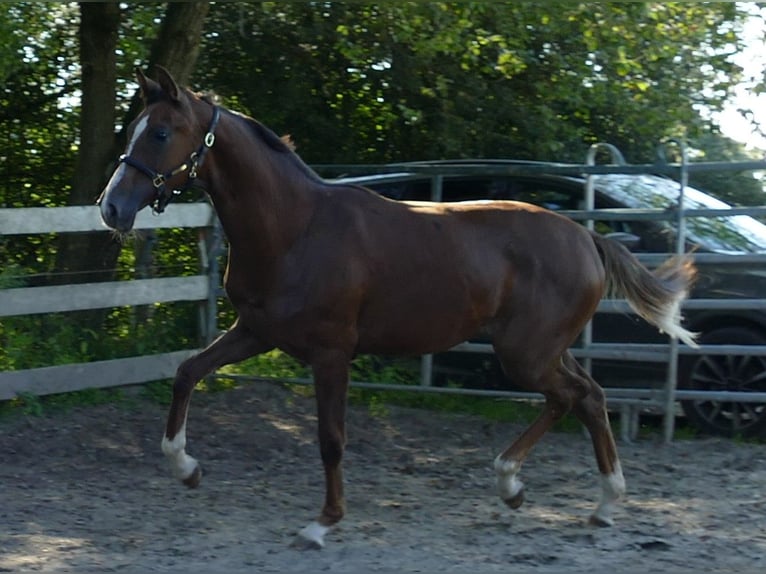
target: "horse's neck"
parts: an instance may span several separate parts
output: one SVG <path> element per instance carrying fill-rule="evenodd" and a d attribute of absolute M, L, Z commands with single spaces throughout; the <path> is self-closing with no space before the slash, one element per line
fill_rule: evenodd
<path fill-rule="evenodd" d="M 283 255 L 303 232 L 307 226 L 313 212 L 313 203 L 303 194 L 291 194 L 288 188 L 278 188 L 279 194 L 275 194 L 273 190 L 264 191 L 263 186 L 255 184 L 232 199 L 228 198 L 223 202 L 215 195 L 211 193 L 212 199 L 229 244 L 236 247 L 239 252 L 271 258 Z"/>
<path fill-rule="evenodd" d="M 305 229 L 312 215 L 316 198 L 318 182 L 314 181 L 296 166 L 292 165 L 289 156 L 282 156 L 241 126 L 235 124 L 222 131 L 216 143 L 218 147 L 208 192 L 213 202 L 230 245 L 241 253 L 272 258 L 281 256 Z"/>

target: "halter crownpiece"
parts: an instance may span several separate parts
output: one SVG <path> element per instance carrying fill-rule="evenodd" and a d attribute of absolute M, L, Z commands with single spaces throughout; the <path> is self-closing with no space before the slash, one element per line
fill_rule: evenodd
<path fill-rule="evenodd" d="M 156 215 L 162 213 L 172 198 L 179 195 L 189 188 L 197 177 L 197 170 L 202 165 L 205 155 L 215 142 L 215 130 L 220 118 L 220 109 L 213 104 L 213 113 L 210 124 L 201 144 L 197 150 L 191 153 L 188 160 L 170 171 L 163 173 L 149 167 L 140 161 L 124 154 L 119 157 L 118 163 L 124 163 L 136 169 L 150 178 L 156 191 L 156 195 L 151 208 Z M 165 186 L 167 180 L 187 170 L 189 171 L 186 184 L 180 189 L 173 189 L 170 195 L 166 194 Z"/>

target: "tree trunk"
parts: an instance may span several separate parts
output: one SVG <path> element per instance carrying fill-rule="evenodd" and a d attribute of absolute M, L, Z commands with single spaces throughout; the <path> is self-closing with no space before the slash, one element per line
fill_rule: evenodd
<path fill-rule="evenodd" d="M 181 86 L 188 82 L 195 66 L 200 48 L 204 23 L 209 10 L 209 2 L 170 2 L 167 9 L 157 38 L 152 47 L 146 72 L 152 77 L 154 66 L 160 65 L 166 68 Z M 143 106 L 140 96 L 137 92 L 133 98 L 123 124 L 123 128 L 115 141 L 116 153 L 120 153 L 126 142 L 126 130 L 128 125 L 140 112 Z"/>
<path fill-rule="evenodd" d="M 80 3 L 81 20 L 79 34 L 82 77 L 82 100 L 79 149 L 73 184 L 69 200 L 70 205 L 92 204 L 106 181 L 107 168 L 111 161 L 111 145 L 103 145 L 114 140 L 116 85 L 116 52 L 120 19 L 119 3 L 99 2 L 95 3 Z M 59 241 L 55 275 L 52 282 L 57 283 L 85 282 L 103 280 L 109 277 L 119 252 L 119 245 L 108 231 L 96 233 L 63 234 Z"/>
<path fill-rule="evenodd" d="M 80 2 L 80 37 L 82 77 L 82 104 L 79 153 L 69 205 L 91 205 L 105 185 L 117 156 L 125 145 L 125 127 L 118 135 L 114 133 L 116 114 L 116 53 L 120 20 L 120 8 L 117 2 Z M 209 8 L 208 2 L 172 3 L 168 4 L 160 30 L 151 50 L 150 68 L 155 64 L 162 64 L 181 82 L 187 81 L 194 67 L 201 42 L 202 30 Z M 92 233 L 66 234 L 59 240 L 54 283 L 75 283 L 110 280 L 114 275 L 115 265 L 120 252 L 120 243 L 107 231 Z M 122 125 L 127 126 L 141 109 L 140 97 L 136 93 Z"/>

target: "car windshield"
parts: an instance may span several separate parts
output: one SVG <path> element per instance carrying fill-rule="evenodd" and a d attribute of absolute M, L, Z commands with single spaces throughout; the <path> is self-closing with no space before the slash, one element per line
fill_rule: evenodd
<path fill-rule="evenodd" d="M 686 219 L 686 229 L 688 238 L 712 251 L 721 252 L 766 252 L 766 226 L 749 216 L 739 215 L 724 217 L 691 217 Z M 650 175 L 637 176 L 633 175 L 611 174 L 594 176 L 594 185 L 603 191 L 609 190 L 606 195 L 628 207 L 637 208 L 654 208 L 667 209 L 675 206 L 678 198 L 679 184 L 672 180 Z M 730 205 L 696 189 L 686 186 L 684 196 L 684 209 L 730 209 Z"/>

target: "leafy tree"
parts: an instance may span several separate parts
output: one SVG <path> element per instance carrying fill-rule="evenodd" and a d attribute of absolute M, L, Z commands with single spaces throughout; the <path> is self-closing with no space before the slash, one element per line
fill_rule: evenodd
<path fill-rule="evenodd" d="M 726 59 L 738 47 L 737 26 L 743 15 L 734 4 L 521 2 L 513 3 L 390 2 L 382 3 L 216 3 L 195 81 L 214 86 L 234 102 L 280 130 L 292 132 L 304 157 L 315 163 L 379 162 L 452 157 L 510 157 L 581 162 L 589 144 L 605 140 L 620 147 L 631 161 L 651 161 L 657 141 L 668 136 L 696 138 L 715 127 L 698 113 L 700 104 L 720 108 L 741 70 Z"/>
<path fill-rule="evenodd" d="M 689 185 L 704 190 L 733 205 L 756 206 L 765 204 L 763 183 L 750 172 L 715 171 L 691 173 L 689 179 Z M 756 159 L 753 152 L 749 151 L 740 143 L 719 135 L 707 133 L 702 135 L 699 139 L 690 142 L 692 156 L 689 161 L 732 162 L 744 162 Z"/>
<path fill-rule="evenodd" d="M 2 77 L 0 124 L 12 143 L 1 153 L 0 206 L 48 206 L 92 203 L 104 185 L 125 135 L 124 129 L 139 106 L 129 107 L 136 90 L 126 82 L 133 77 L 133 66 L 147 62 L 163 64 L 183 81 L 192 70 L 209 4 L 204 2 L 140 5 L 109 3 L 54 4 L 25 2 L 13 4 L 0 22 L 0 29 L 24 30 L 21 40 L 0 46 L 0 69 Z M 0 255 L 6 261 L 0 281 L 3 286 L 35 285 L 47 281 L 79 282 L 112 277 L 121 247 L 108 232 L 91 234 L 0 238 Z M 118 336 L 125 335 L 130 319 L 123 309 L 102 312 L 11 318 L 0 323 L 0 348 L 22 351 L 22 358 L 0 353 L 0 362 L 12 367 L 35 366 L 38 358 L 47 356 L 83 360 L 96 356 L 91 353 L 123 354 L 126 350 L 104 344 L 102 327 Z M 196 311 L 176 308 L 152 309 L 159 320 L 151 323 L 155 335 L 144 338 L 157 343 L 195 338 Z M 51 349 L 35 355 L 22 344 L 26 340 L 49 340 Z M 172 256 L 174 265 L 189 258 L 181 246 Z M 123 253 L 123 267 L 133 267 L 132 252 Z M 151 327 L 134 322 L 131 331 L 145 330 Z M 193 240 L 190 249 L 196 261 L 196 246 Z M 122 337 L 131 342 L 141 337 Z M 173 337 L 160 335 L 162 329 Z"/>

